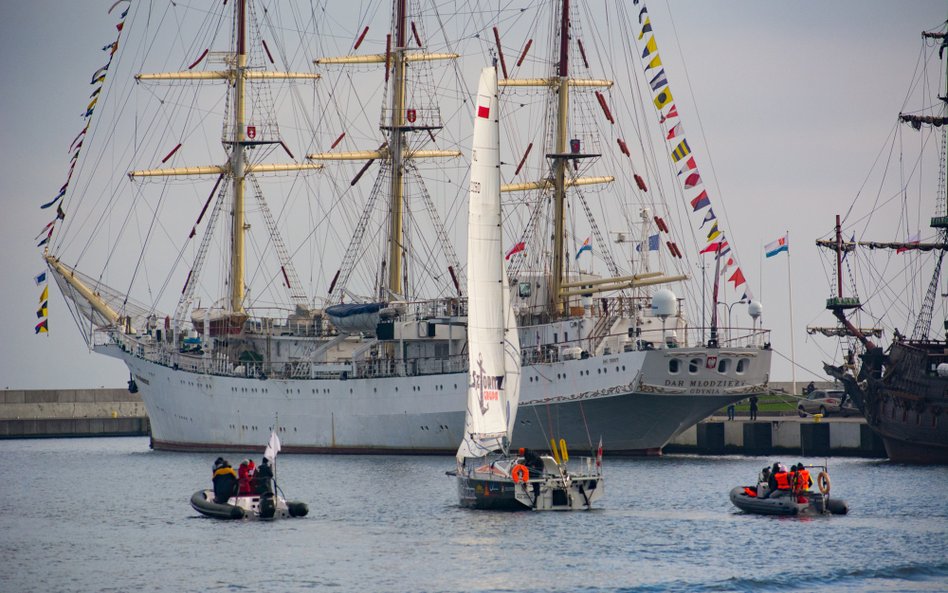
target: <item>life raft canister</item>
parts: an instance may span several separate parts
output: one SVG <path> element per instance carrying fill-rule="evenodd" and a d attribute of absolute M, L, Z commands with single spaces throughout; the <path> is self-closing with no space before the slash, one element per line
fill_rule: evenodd
<path fill-rule="evenodd" d="M 511 474 L 512 479 L 514 483 L 523 482 L 527 482 L 529 479 L 529 470 L 524 464 L 518 464 L 513 467 Z"/>
<path fill-rule="evenodd" d="M 818 487 L 820 491 L 823 495 L 828 495 L 830 491 L 831 486 L 830 479 L 828 475 L 825 471 L 821 471 L 818 476 L 817 481 Z"/>

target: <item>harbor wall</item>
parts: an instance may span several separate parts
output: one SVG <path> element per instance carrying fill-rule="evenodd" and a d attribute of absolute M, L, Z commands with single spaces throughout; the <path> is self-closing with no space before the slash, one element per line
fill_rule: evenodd
<path fill-rule="evenodd" d="M 686 430 L 677 436 L 663 449 L 665 453 L 687 453 L 717 455 L 767 455 L 781 453 L 809 456 L 852 456 L 885 458 L 886 454 L 882 441 L 865 423 L 863 418 L 825 418 L 820 422 L 795 416 L 773 416 L 753 422 L 743 417 L 730 422 L 721 417 L 713 417 Z M 125 388 L 103 389 L 69 390 L 0 390 L 0 439 L 96 436 L 149 436 L 150 426 L 145 408 L 138 394 L 131 394 Z"/>
<path fill-rule="evenodd" d="M 95 436 L 146 436 L 150 434 L 150 425 L 145 408 L 139 396 L 123 388 L 101 389 L 55 390 L 0 390 L 0 439 Z"/>
<path fill-rule="evenodd" d="M 688 453 L 717 455 L 726 454 L 749 455 L 792 454 L 803 456 L 844 456 L 886 458 L 886 452 L 881 438 L 870 429 L 863 418 L 829 418 L 816 422 L 812 418 L 802 419 L 787 416 L 763 418 L 753 421 L 742 419 L 731 421 L 715 418 L 704 421 L 674 437 L 664 449 L 664 453 Z"/>

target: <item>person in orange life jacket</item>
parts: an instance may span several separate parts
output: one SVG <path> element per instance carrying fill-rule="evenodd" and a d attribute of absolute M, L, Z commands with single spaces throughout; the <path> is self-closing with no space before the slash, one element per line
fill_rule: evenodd
<path fill-rule="evenodd" d="M 813 483 L 808 470 L 806 468 L 802 462 L 797 465 L 797 473 L 798 489 L 805 492 L 809 490 Z"/>
<path fill-rule="evenodd" d="M 238 494 L 242 496 L 253 494 L 253 491 L 251 486 L 252 472 L 250 469 L 250 465 L 249 460 L 245 459 L 240 464 L 238 471 Z"/>
<path fill-rule="evenodd" d="M 798 465 L 795 464 L 790 467 L 788 474 L 788 482 L 790 485 L 792 490 L 795 490 L 797 482 L 798 476 Z"/>
<path fill-rule="evenodd" d="M 238 491 L 238 478 L 237 474 L 226 460 L 222 460 L 221 465 L 214 471 L 213 478 L 213 482 L 215 497 L 215 502 L 225 505 L 230 497 L 237 495 Z"/>
<path fill-rule="evenodd" d="M 253 477 L 253 491 L 258 494 L 273 493 L 273 488 L 272 484 L 273 476 L 273 472 L 268 459 L 264 457 L 260 466 L 257 467 Z"/>
<path fill-rule="evenodd" d="M 771 469 L 771 474 L 768 480 L 769 492 L 768 497 L 784 495 L 790 491 L 789 476 L 786 467 L 780 463 L 774 463 Z"/>

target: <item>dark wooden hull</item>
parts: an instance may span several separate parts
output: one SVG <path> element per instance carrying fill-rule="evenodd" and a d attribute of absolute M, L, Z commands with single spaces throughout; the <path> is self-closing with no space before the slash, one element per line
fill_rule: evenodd
<path fill-rule="evenodd" d="M 921 464 L 948 464 L 948 377 L 939 376 L 936 369 L 939 364 L 948 362 L 948 343 L 932 341 L 905 341 L 894 342 L 885 356 L 865 355 L 858 382 L 850 376 L 844 382 L 845 389 L 866 418 L 868 424 L 883 439 L 889 459 L 895 462 Z"/>

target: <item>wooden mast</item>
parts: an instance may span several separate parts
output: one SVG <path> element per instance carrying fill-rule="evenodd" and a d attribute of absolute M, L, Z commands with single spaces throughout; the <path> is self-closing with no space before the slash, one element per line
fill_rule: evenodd
<path fill-rule="evenodd" d="M 304 72 L 270 72 L 248 68 L 246 0 L 239 0 L 236 6 L 236 46 L 233 58 L 228 61 L 226 69 L 218 71 L 192 71 L 146 74 L 135 75 L 137 81 L 212 80 L 227 80 L 233 87 L 234 97 L 233 140 L 224 142 L 232 147 L 226 165 L 199 166 L 129 171 L 128 175 L 131 179 L 148 177 L 230 175 L 233 191 L 230 267 L 229 278 L 228 313 L 239 324 L 246 314 L 243 305 L 245 294 L 245 238 L 247 227 L 245 220 L 245 180 L 247 174 L 270 173 L 313 170 L 321 168 L 322 164 L 310 163 L 283 163 L 279 164 L 247 163 L 245 150 L 248 143 L 246 136 L 246 81 L 265 80 L 315 80 L 319 78 L 319 74 Z M 258 141 L 248 142 L 252 144 L 271 143 Z"/>
<path fill-rule="evenodd" d="M 565 177 L 567 161 L 561 156 L 554 160 L 554 230 L 553 265 L 551 277 L 552 309 L 554 314 L 561 314 L 568 311 L 568 297 L 561 296 L 564 268 L 565 195 L 566 190 Z M 555 154 L 564 155 L 567 149 L 569 93 L 568 66 L 569 40 L 569 0 L 563 0 L 560 29 L 560 46 L 558 70 L 558 96 L 557 125 L 555 141 Z"/>
<path fill-rule="evenodd" d="M 247 63 L 245 29 L 246 13 L 246 0 L 240 0 L 237 5 L 237 47 L 234 77 L 235 108 L 234 113 L 234 144 L 232 148 L 231 167 L 233 175 L 233 196 L 231 253 L 230 296 L 230 311 L 235 314 L 243 313 L 244 283 L 244 234 L 245 230 L 244 211 L 244 137 L 245 82 L 244 74 Z"/>
<path fill-rule="evenodd" d="M 395 0 L 395 46 L 392 51 L 393 69 L 392 104 L 390 141 L 391 157 L 390 214 L 388 271 L 387 289 L 389 293 L 388 298 L 396 298 L 403 293 L 402 280 L 403 216 L 404 189 L 403 154 L 404 132 L 402 128 L 404 124 L 405 83 L 406 63 L 404 59 L 406 22 L 406 0 Z"/>

